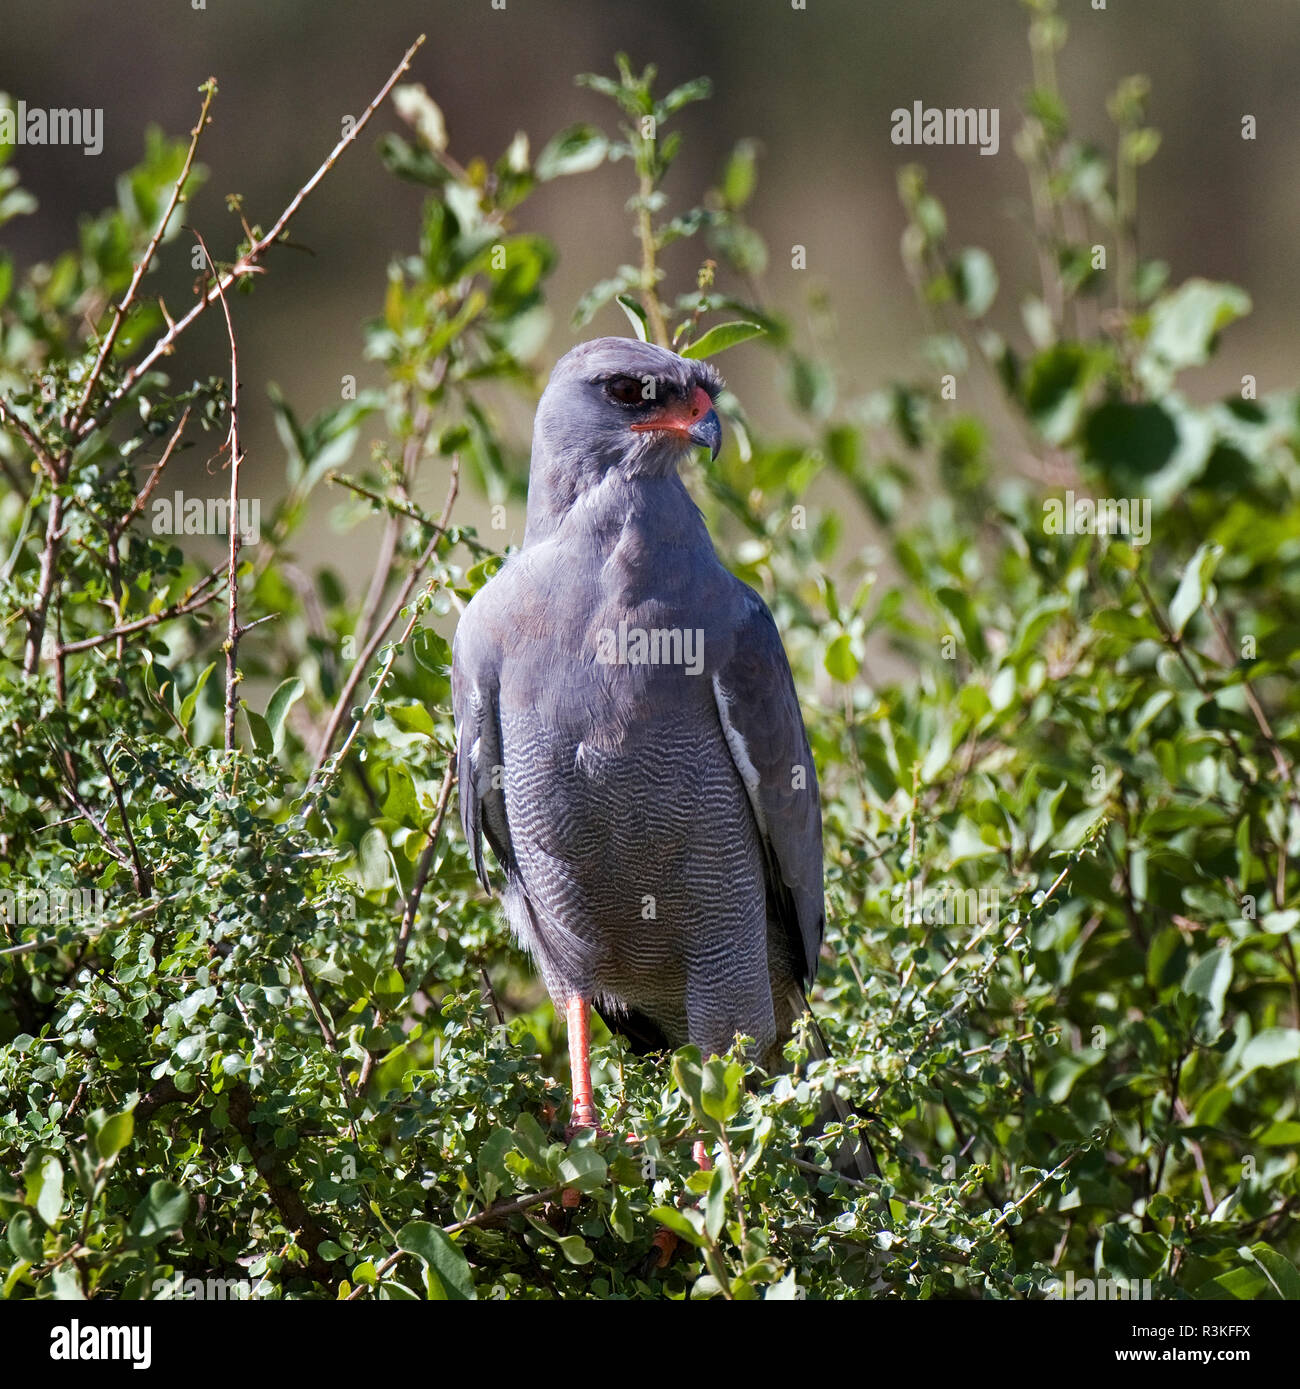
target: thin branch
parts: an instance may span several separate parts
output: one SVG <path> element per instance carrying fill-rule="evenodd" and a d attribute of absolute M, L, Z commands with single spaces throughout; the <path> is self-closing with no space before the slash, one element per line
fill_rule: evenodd
<path fill-rule="evenodd" d="M 88 941 L 106 932 L 133 924 L 146 918 L 154 913 L 166 902 L 174 900 L 178 893 L 170 897 L 154 899 L 142 908 L 115 922 L 103 923 L 79 933 L 81 939 Z M 45 948 L 59 948 L 58 937 L 43 937 L 30 941 L 0 949 L 0 958 L 24 955 Z"/>
<path fill-rule="evenodd" d="M 445 773 L 434 818 L 427 832 L 427 842 L 419 862 L 411 890 L 408 895 L 398 936 L 393 965 L 400 971 L 405 963 L 410 935 L 439 841 L 455 777 L 455 760 L 451 758 Z"/>
<path fill-rule="evenodd" d="M 325 481 L 341 486 L 357 495 L 378 505 L 390 512 L 395 512 L 417 523 L 426 530 L 437 530 L 441 524 L 413 503 L 405 504 L 391 497 L 385 496 L 343 474 L 328 473 Z M 457 537 L 459 542 L 476 555 L 483 557 L 492 557 L 500 552 L 462 531 Z M 358 634 L 361 630 L 362 624 L 358 622 Z"/>
<path fill-rule="evenodd" d="M 60 550 L 65 533 L 63 526 L 63 512 L 64 500 L 56 485 L 50 496 L 44 542 L 41 555 L 37 593 L 35 606 L 27 612 L 28 631 L 24 656 L 24 675 L 35 675 L 40 663 L 49 608 L 55 584 Z"/>
<path fill-rule="evenodd" d="M 363 604 L 356 631 L 363 641 L 368 639 L 388 582 L 390 572 L 402 531 L 401 507 L 395 504 L 388 514 L 369 590 Z M 434 413 L 428 401 L 422 401 L 414 414 L 411 431 L 403 449 L 401 476 L 398 487 L 403 498 L 407 498 L 426 444 Z M 447 358 L 441 357 L 438 363 L 445 375 Z"/>
<path fill-rule="evenodd" d="M 996 1229 L 1031 1199 L 1042 1187 L 1062 1174 L 1069 1165 L 1079 1154 L 1079 1149 L 1068 1155 L 1053 1171 L 1045 1175 L 1018 1200 L 1013 1205 L 1002 1211 L 992 1223 L 991 1229 Z"/>
<path fill-rule="evenodd" d="M 160 457 L 151 470 L 150 474 L 124 517 L 111 528 L 114 541 L 122 535 L 136 517 L 140 514 L 156 487 L 167 465 L 185 430 L 192 407 L 186 406 L 177 426 Z"/>
<path fill-rule="evenodd" d="M 562 1190 L 559 1186 L 554 1186 L 514 1200 L 493 1205 L 473 1216 L 442 1228 L 443 1234 L 452 1235 L 467 1229 L 495 1223 L 553 1198 Z M 380 1278 L 397 1264 L 407 1251 L 397 1250 L 375 1266 L 376 1280 Z M 370 1290 L 367 1284 L 359 1284 L 340 1300 L 349 1301 L 356 1300 Z"/>
<path fill-rule="evenodd" d="M 406 606 L 425 567 L 430 563 L 446 530 L 459 487 L 459 456 L 453 455 L 448 492 L 439 522 L 424 551 L 410 571 L 388 612 L 372 634 L 344 684 L 319 743 L 314 769 L 307 788 L 308 795 L 316 785 L 346 711 L 350 708 L 353 694 L 386 633 Z M 396 659 L 395 651 L 384 666 L 363 712 L 364 718 Z M 358 719 L 352 726 L 338 759 L 340 765 L 361 724 Z M 415 612 L 398 642 L 404 643 L 413 631 L 420 615 Z"/>
<path fill-rule="evenodd" d="M 254 242 L 232 267 L 218 278 L 189 311 L 170 325 L 144 356 L 130 368 L 117 388 L 110 393 L 95 416 L 82 423 L 78 437 L 84 437 L 104 422 L 118 402 L 136 386 L 142 377 L 161 357 L 170 352 L 175 342 L 209 306 L 239 279 L 260 269 L 258 262 L 267 249 L 277 241 L 305 200 L 332 168 L 347 146 L 354 142 L 393 87 L 408 68 L 413 56 L 426 40 L 422 33 L 406 52 L 403 58 L 351 129 L 341 138 L 321 165 L 292 198 L 269 232 Z"/>
<path fill-rule="evenodd" d="M 69 423 L 69 432 L 75 436 L 117 338 L 123 322 L 135 298 L 139 286 L 153 259 L 189 177 L 200 137 L 208 119 L 208 113 L 217 90 L 215 79 L 210 77 L 200 90 L 205 94 L 197 123 L 191 133 L 191 139 L 181 171 L 173 186 L 169 200 L 155 231 L 142 257 L 136 265 L 125 295 L 115 309 L 113 320 L 102 342 L 95 362 Z"/>
<path fill-rule="evenodd" d="M 1272 755 L 1276 771 L 1288 790 L 1288 798 L 1296 808 L 1300 810 L 1300 797 L 1297 793 L 1293 771 L 1275 735 L 1255 690 L 1249 679 L 1243 677 L 1241 684 L 1244 698 Z M 1205 608 L 1223 645 L 1228 660 L 1234 664 L 1237 659 L 1227 627 L 1212 603 L 1207 598 Z M 1280 898 L 1278 904 L 1279 910 L 1282 905 Z"/>
<path fill-rule="evenodd" d="M 19 436 L 32 452 L 50 480 L 57 483 L 59 479 L 55 465 L 35 431 L 13 411 L 14 410 L 0 397 L 0 423 Z"/>
<path fill-rule="evenodd" d="M 643 300 L 653 341 L 661 347 L 669 348 L 669 335 L 662 305 L 657 289 L 658 276 L 655 241 L 650 209 L 650 198 L 654 191 L 654 177 L 646 170 L 640 177 L 637 220 L 637 232 L 642 251 L 642 262 L 640 279 Z"/>
<path fill-rule="evenodd" d="M 227 441 L 230 457 L 230 492 L 226 521 L 229 545 L 227 573 L 228 610 L 227 615 L 227 636 L 223 648 L 226 654 L 224 747 L 227 752 L 233 752 L 235 745 L 236 687 L 239 682 L 237 663 L 240 630 L 238 620 L 238 588 L 237 569 L 241 538 L 238 523 L 239 474 L 243 456 L 240 446 L 238 416 L 239 369 L 237 344 L 229 308 L 219 274 L 202 236 L 196 231 L 200 246 L 213 272 L 227 330 L 231 357 L 231 381 L 229 407 L 230 422 Z"/>
<path fill-rule="evenodd" d="M 137 895 L 147 898 L 153 894 L 153 875 L 143 861 L 131 827 L 122 792 L 113 775 L 105 753 L 100 748 L 98 755 L 101 766 L 112 790 L 119 813 L 131 858 L 133 879 Z"/>
<path fill-rule="evenodd" d="M 160 612 L 143 617 L 96 635 L 60 645 L 58 654 L 66 655 L 90 649 L 141 630 L 189 613 L 207 604 L 219 596 L 218 591 L 204 592 L 216 581 L 225 575 L 227 566 L 223 563 L 220 567 L 212 571 L 195 587 L 191 588 L 183 598 Z"/>
<path fill-rule="evenodd" d="M 299 951 L 295 949 L 290 955 L 307 998 L 311 1010 L 327 1046 L 335 1056 L 340 1083 L 349 1108 L 349 1121 L 353 1140 L 359 1145 L 360 1141 L 354 1112 L 356 1093 L 346 1078 L 343 1056 L 338 1044 L 337 1037 L 311 982 L 308 977 Z"/>

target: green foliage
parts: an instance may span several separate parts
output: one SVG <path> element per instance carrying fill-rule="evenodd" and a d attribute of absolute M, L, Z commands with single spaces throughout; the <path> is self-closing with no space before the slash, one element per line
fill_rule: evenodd
<path fill-rule="evenodd" d="M 858 398 L 783 322 L 748 302 L 766 252 L 742 216 L 758 177 L 756 146 L 741 140 L 702 206 L 668 219 L 660 182 L 678 146 L 662 129 L 707 83 L 655 98 L 652 72 L 583 79 L 621 109 L 619 135 L 572 127 L 531 157 L 522 134 L 496 162 L 454 160 L 442 115 L 421 87 L 394 93 L 411 135 L 380 142 L 389 169 L 428 188 L 416 252 L 395 262 L 365 345 L 389 383 L 304 424 L 274 391 L 286 485 L 258 547 L 238 557 L 240 683 L 226 675 L 226 626 L 207 615 L 227 586 L 141 522 L 137 499 L 171 438 L 229 429 L 229 391 L 220 375 L 183 390 L 129 365 L 163 325 L 156 301 L 139 300 L 97 379 L 98 352 L 182 166 L 185 149 L 154 138 L 116 208 L 84 224 L 81 249 L 18 277 L 0 260 L 0 457 L 11 488 L 0 503 L 0 906 L 0 1257 L 6 1297 L 169 1296 L 181 1277 L 245 1277 L 270 1298 L 1039 1297 L 1063 1273 L 1149 1280 L 1157 1297 L 1296 1297 L 1300 1042 L 1297 908 L 1300 602 L 1297 396 L 1194 403 L 1178 384 L 1250 305 L 1239 290 L 1198 280 L 1173 288 L 1129 251 L 1094 273 L 1088 248 L 1123 245 L 1133 218 L 1134 172 L 1154 151 L 1140 82 L 1116 93 L 1117 165 L 1074 140 L 1050 68 L 1065 26 L 1037 0 L 1032 35 L 1036 84 L 1017 146 L 1034 187 L 1042 284 L 1022 294 L 1023 343 L 1004 341 L 986 316 L 1017 293 L 983 250 L 949 247 L 949 218 L 917 168 L 903 171 L 904 258 L 935 329 L 918 375 Z M 729 399 L 735 442 L 690 477 L 736 571 L 771 601 L 796 668 L 824 792 L 829 941 L 814 1001 L 834 1059 L 811 1060 L 791 1041 L 789 1074 L 760 1078 L 743 1056 L 631 1059 L 608 1037 L 595 1053 L 603 1131 L 564 1140 L 563 1035 L 541 990 L 478 884 L 449 807 L 448 619 L 499 562 L 489 546 L 413 501 L 417 479 L 465 467 L 495 501 L 522 496 L 524 460 L 493 423 L 502 387 L 532 396 L 552 247 L 517 223 L 535 181 L 580 173 L 606 158 L 632 161 L 640 260 L 585 297 L 580 310 L 705 353 L 751 337 L 787 385 L 801 425 L 793 438 L 765 440 Z M 328 567 L 306 576 L 293 559 L 312 493 L 328 480 L 340 489 L 337 526 L 381 514 L 377 583 L 359 605 Z M 883 1175 L 854 1186 L 828 1170 L 844 1127 L 807 1133 L 827 1088 L 850 1102 Z M 658 251 L 697 232 L 709 239 L 694 288 L 666 300 Z M 1064 487 L 1131 524 L 1111 535 L 1059 495 Z M 0 210 L 30 205 L 0 149 Z M 982 416 L 966 406 L 976 369 L 997 389 Z M 647 1257 L 664 1227 L 683 1244 L 664 1270 Z M 359 477 L 343 475 L 367 429 L 379 432 Z M 849 553 L 849 524 L 875 529 L 877 544 Z M 1051 489 L 1011 465 L 1026 454 Z M 245 712 L 226 748 L 225 713 Z"/>

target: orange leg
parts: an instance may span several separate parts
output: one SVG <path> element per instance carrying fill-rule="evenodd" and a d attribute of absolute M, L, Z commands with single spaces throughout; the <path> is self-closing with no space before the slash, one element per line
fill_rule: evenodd
<path fill-rule="evenodd" d="M 566 1003 L 566 1014 L 573 1100 L 571 1119 L 567 1131 L 570 1138 L 580 1129 L 598 1127 L 590 1071 L 590 1002 L 576 995 Z"/>
<path fill-rule="evenodd" d="M 579 1130 L 598 1127 L 590 1071 L 590 1002 L 580 996 L 575 996 L 566 1002 L 566 1019 L 570 1060 L 573 1103 L 570 1121 L 566 1128 L 566 1135 L 570 1140 Z M 567 1187 L 561 1194 L 562 1207 L 573 1209 L 580 1203 L 580 1191 Z"/>

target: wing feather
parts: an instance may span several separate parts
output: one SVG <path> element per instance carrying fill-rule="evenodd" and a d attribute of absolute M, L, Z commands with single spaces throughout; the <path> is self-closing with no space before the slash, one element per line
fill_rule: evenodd
<path fill-rule="evenodd" d="M 746 587 L 731 656 L 713 676 L 714 695 L 724 736 L 749 799 L 764 852 L 766 885 L 772 912 L 787 928 L 794 959 L 802 969 L 803 983 L 812 985 L 824 931 L 822 828 L 817 777 L 788 660 L 773 618 L 760 597 Z"/>

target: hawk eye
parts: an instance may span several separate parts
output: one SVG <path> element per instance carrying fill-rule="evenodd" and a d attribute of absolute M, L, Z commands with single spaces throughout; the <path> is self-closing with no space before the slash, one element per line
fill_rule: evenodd
<path fill-rule="evenodd" d="M 614 400 L 623 405 L 637 405 L 643 402 L 642 383 L 638 378 L 627 376 L 617 376 L 605 383 L 606 393 Z"/>

